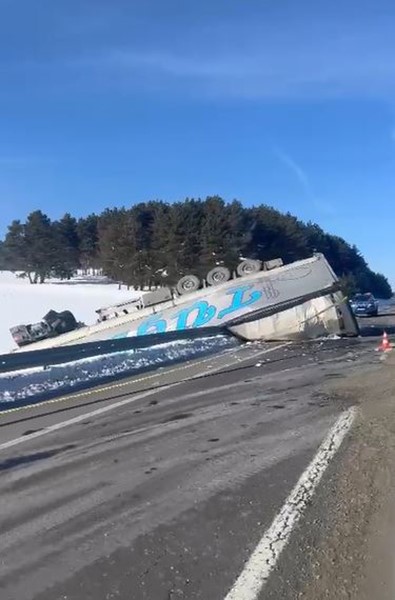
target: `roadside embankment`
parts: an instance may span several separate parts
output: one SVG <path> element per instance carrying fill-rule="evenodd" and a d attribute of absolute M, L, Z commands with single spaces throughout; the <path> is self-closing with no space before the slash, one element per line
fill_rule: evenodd
<path fill-rule="evenodd" d="M 393 569 L 395 542 L 395 351 L 382 355 L 379 366 L 365 373 L 353 375 L 330 386 L 332 393 L 353 404 L 359 405 L 359 413 L 357 421 L 345 451 L 341 467 L 331 479 L 323 491 L 323 501 L 329 505 L 319 545 L 310 550 L 311 577 L 306 578 L 307 583 L 299 597 L 316 600 L 346 598 L 350 600 L 386 600 L 395 597 L 395 580 Z"/>

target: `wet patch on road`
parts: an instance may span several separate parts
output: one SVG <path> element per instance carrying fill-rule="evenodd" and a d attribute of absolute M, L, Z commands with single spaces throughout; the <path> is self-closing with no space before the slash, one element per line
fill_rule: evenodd
<path fill-rule="evenodd" d="M 167 423 L 185 419 L 189 418 L 193 416 L 193 413 L 180 413 L 173 415 L 161 422 L 163 423 Z"/>
<path fill-rule="evenodd" d="M 61 453 L 76 447 L 76 444 L 70 444 L 59 448 L 46 451 L 38 452 L 31 454 L 14 457 L 5 460 L 0 463 L 0 471 L 7 471 L 17 467 L 29 466 L 29 465 L 38 461 L 53 457 Z"/>
<path fill-rule="evenodd" d="M 37 431 L 42 431 L 43 428 L 39 428 L 37 429 L 29 429 L 22 433 L 22 436 L 26 436 L 31 435 L 34 433 L 39 432 Z"/>

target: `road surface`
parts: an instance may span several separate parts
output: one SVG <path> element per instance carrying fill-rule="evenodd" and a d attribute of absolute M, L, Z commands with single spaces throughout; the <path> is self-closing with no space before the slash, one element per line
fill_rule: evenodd
<path fill-rule="evenodd" d="M 346 382 L 359 381 L 363 373 L 375 376 L 385 367 L 374 350 L 378 339 L 370 336 L 361 340 L 332 340 L 295 344 L 252 344 L 184 364 L 166 368 L 105 388 L 0 415 L 0 600 L 172 600 L 179 599 L 230 600 L 359 597 L 341 594 L 325 577 L 334 565 L 331 552 L 340 522 L 340 481 L 360 424 L 359 420 L 329 462 L 306 509 L 290 532 L 289 540 L 256 591 L 237 592 L 236 583 L 254 552 L 287 502 L 287 497 L 316 456 L 324 439 L 347 411 L 360 403 Z M 395 320 L 390 314 L 373 321 L 365 320 L 365 326 L 390 327 Z M 349 586 L 361 596 L 357 582 Z M 354 483 L 348 482 L 351 498 Z"/>

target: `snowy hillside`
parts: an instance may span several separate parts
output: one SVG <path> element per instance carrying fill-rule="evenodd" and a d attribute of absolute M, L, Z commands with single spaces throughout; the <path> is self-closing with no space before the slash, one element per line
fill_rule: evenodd
<path fill-rule="evenodd" d="M 84 322 L 88 325 L 96 322 L 97 316 L 94 310 L 100 307 L 130 299 L 137 294 L 133 290 L 119 289 L 116 284 L 106 283 L 104 279 L 86 278 L 77 278 L 69 282 L 49 281 L 41 285 L 31 285 L 27 280 L 19 279 L 13 273 L 6 271 L 0 271 L 0 353 L 6 353 L 15 346 L 8 329 L 16 324 L 38 322 L 50 309 L 59 310 L 71 310 L 77 319 Z"/>

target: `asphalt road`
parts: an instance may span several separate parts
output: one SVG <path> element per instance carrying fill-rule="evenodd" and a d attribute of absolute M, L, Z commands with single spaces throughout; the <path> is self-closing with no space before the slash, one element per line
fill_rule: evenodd
<path fill-rule="evenodd" d="M 0 600 L 173 600 L 181 598 L 212 600 L 224 600 L 253 550 L 278 513 L 295 483 L 313 458 L 329 429 L 353 402 L 340 394 L 328 393 L 328 384 L 377 366 L 376 339 L 370 337 L 360 340 L 333 340 L 287 345 L 251 344 L 197 361 L 161 370 L 107 387 L 0 415 Z M 312 514 L 326 512 L 322 496 L 326 480 L 342 461 L 342 451 L 336 456 L 317 493 L 319 504 L 312 502 L 258 598 L 296 598 L 310 571 L 306 566 L 306 542 L 323 534 L 311 524 Z M 392 317 L 387 315 L 380 323 L 390 326 Z"/>

